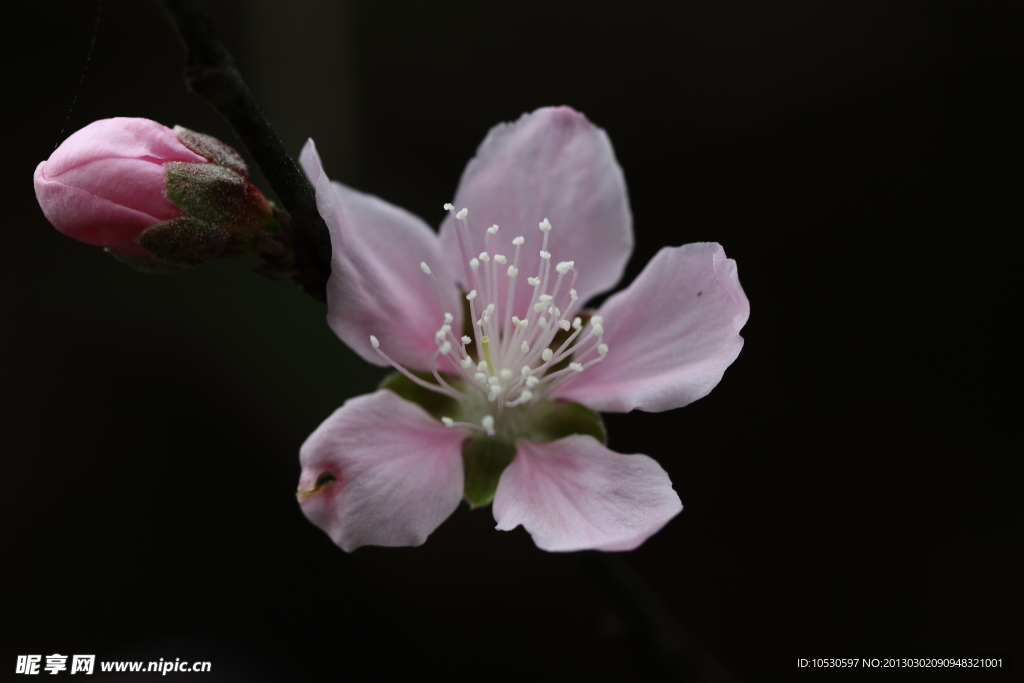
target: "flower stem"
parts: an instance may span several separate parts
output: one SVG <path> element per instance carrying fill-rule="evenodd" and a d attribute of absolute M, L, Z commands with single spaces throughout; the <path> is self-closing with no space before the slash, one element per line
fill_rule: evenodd
<path fill-rule="evenodd" d="M 179 37 L 186 52 L 185 81 L 189 90 L 211 105 L 232 127 L 290 214 L 291 220 L 282 219 L 283 235 L 294 254 L 295 274 L 291 276 L 308 294 L 321 301 L 326 301 L 326 283 L 331 271 L 331 245 L 327 226 L 317 210 L 314 190 L 287 152 L 247 84 L 236 67 L 229 51 L 219 38 L 208 14 L 199 0 L 159 0 Z"/>

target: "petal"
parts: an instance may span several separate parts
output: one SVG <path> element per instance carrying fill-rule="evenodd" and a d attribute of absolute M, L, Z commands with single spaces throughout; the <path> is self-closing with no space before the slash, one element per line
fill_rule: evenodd
<path fill-rule="evenodd" d="M 539 548 L 550 551 L 570 551 L 591 549 L 611 551 L 632 550 L 640 545 L 682 510 L 682 505 L 666 473 L 656 461 L 645 455 L 623 455 L 609 450 L 591 436 L 575 435 L 544 444 L 519 442 L 516 457 L 501 475 L 493 505 L 498 530 L 510 530 L 522 524 Z"/>
<path fill-rule="evenodd" d="M 299 161 L 316 189 L 318 208 L 330 231 L 332 244 L 332 275 L 328 282 L 328 322 L 337 335 L 368 362 L 378 365 L 387 364 L 372 348 L 369 338 L 372 334 L 379 339 L 382 350 L 398 363 L 417 369 L 429 369 L 431 356 L 437 349 L 435 334 L 444 323 L 443 312 L 450 312 L 455 318 L 451 329 L 460 330 L 462 308 L 458 301 L 455 280 L 441 254 L 440 244 L 434 231 L 419 218 L 378 198 L 329 181 L 323 169 L 314 145 L 311 139 L 303 148 Z M 436 278 L 444 306 L 442 311 L 431 278 L 420 269 L 421 262 L 427 263 Z"/>
<path fill-rule="evenodd" d="M 119 117 L 96 121 L 72 134 L 57 148 L 46 163 L 46 175 L 51 178 L 96 159 L 111 158 L 123 158 L 150 159 L 159 163 L 166 161 L 207 162 L 205 158 L 193 152 L 183 145 L 172 130 L 154 121 L 142 118 Z"/>
<path fill-rule="evenodd" d="M 142 230 L 158 221 L 152 216 L 117 204 L 84 191 L 43 177 L 40 163 L 36 171 L 34 182 L 37 199 L 47 219 L 63 234 L 86 243 L 104 247 L 133 256 L 147 257 L 150 256 L 133 241 Z"/>
<path fill-rule="evenodd" d="M 419 407 L 386 390 L 380 391 L 349 400 L 311 434 L 299 451 L 302 470 L 299 484 L 300 496 L 317 488 L 318 481 L 335 479 L 303 500 L 301 507 L 307 518 L 326 532 L 338 546 L 349 552 L 363 545 L 394 546 L 419 546 L 457 507 L 462 497 L 463 479 L 461 444 L 465 437 L 461 430 L 446 428 Z"/>
<path fill-rule="evenodd" d="M 65 185 L 83 190 L 89 193 L 152 216 L 155 222 L 179 217 L 183 213 L 165 196 L 166 173 L 162 164 L 140 159 L 106 158 L 89 162 L 50 179 Z"/>
<path fill-rule="evenodd" d="M 471 257 L 484 250 L 485 229 L 495 223 L 501 229 L 491 241 L 491 251 L 507 255 L 511 264 L 514 237 L 521 235 L 527 239 L 521 250 L 515 296 L 518 304 L 512 312 L 522 318 L 533 291 L 525 280 L 538 274 L 543 237 L 537 226 L 545 217 L 552 223 L 548 246 L 553 266 L 560 261 L 574 261 L 578 276 L 575 287 L 582 301 L 611 288 L 620 280 L 633 246 L 632 221 L 623 174 L 606 133 L 569 107 L 542 108 L 513 122 L 492 128 L 463 173 L 453 204 L 457 209 L 468 208 Z M 446 255 L 457 258 L 459 276 L 466 278 L 456 233 L 456 221 L 449 215 L 439 231 Z M 508 279 L 503 271 L 499 281 L 499 306 L 505 302 Z"/>
<path fill-rule="evenodd" d="M 579 402 L 595 410 L 609 412 L 625 412 L 635 409 L 657 412 L 680 407 L 705 396 L 720 381 L 725 370 L 737 357 L 743 345 L 739 332 L 749 318 L 749 303 L 739 283 L 735 261 L 727 259 L 721 246 L 714 243 L 697 243 L 661 250 L 628 288 L 609 298 L 598 312 L 604 319 L 604 342 L 610 347 L 606 359 L 590 367 L 556 392 L 559 398 Z"/>

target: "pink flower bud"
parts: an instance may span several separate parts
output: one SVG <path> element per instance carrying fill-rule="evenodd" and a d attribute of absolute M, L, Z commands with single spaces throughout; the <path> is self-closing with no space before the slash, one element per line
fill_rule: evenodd
<path fill-rule="evenodd" d="M 61 144 L 48 159 L 37 166 L 33 177 L 36 195 L 45 216 L 61 233 L 78 240 L 132 256 L 145 257 L 150 255 L 135 242 L 141 232 L 152 225 L 183 216 L 183 212 L 170 201 L 165 193 L 166 175 L 163 164 L 173 161 L 207 164 L 208 159 L 192 151 L 181 142 L 174 131 L 156 122 L 141 118 L 112 118 L 97 121 L 74 133 Z"/>

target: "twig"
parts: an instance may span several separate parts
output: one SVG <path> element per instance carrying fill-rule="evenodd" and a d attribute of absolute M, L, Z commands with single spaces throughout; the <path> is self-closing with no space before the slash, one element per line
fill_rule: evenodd
<path fill-rule="evenodd" d="M 159 0 L 174 27 L 186 52 L 185 81 L 189 89 L 213 107 L 233 128 L 280 199 L 290 216 L 281 216 L 282 233 L 294 255 L 295 274 L 291 276 L 307 293 L 321 301 L 326 301 L 326 283 L 331 271 L 331 245 L 327 226 L 317 210 L 314 190 L 287 152 L 253 94 L 237 69 L 229 51 L 219 38 L 208 14 L 198 0 Z"/>

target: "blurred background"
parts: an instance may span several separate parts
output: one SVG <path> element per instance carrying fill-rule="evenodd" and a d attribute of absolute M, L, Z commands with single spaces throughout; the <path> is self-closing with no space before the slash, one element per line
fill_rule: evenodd
<path fill-rule="evenodd" d="M 429 675 L 496 680 L 822 680 L 795 668 L 796 657 L 965 656 L 1012 652 L 1010 621 L 1020 614 L 1016 479 L 1008 427 L 1019 411 L 1013 388 L 1011 277 L 1018 265 L 1011 241 L 1020 228 L 1021 7 L 1020 3 L 848 2 L 540 3 L 208 0 L 215 24 L 291 153 L 313 136 L 331 176 L 439 223 L 464 165 L 491 126 L 544 105 L 569 104 L 609 132 L 629 187 L 637 239 L 626 283 L 661 246 L 718 240 L 735 260 L 752 309 L 742 354 L 710 396 L 677 412 L 607 416 L 613 450 L 653 455 L 669 473 L 686 510 L 638 551 L 606 560 L 594 553 L 550 554 L 537 550 L 523 530 L 496 533 L 490 511 L 461 508 L 419 548 L 342 551 L 303 517 L 294 498 L 301 442 L 346 398 L 373 390 L 384 373 L 359 361 L 326 327 L 324 307 L 293 286 L 262 279 L 249 256 L 170 276 L 144 276 L 53 230 L 36 205 L 29 176 L 63 138 L 97 118 L 140 116 L 209 133 L 241 148 L 225 122 L 183 87 L 181 47 L 156 3 L 106 0 L 96 26 L 96 2 L 21 3 L 8 21 L 4 176 L 9 212 L 4 263 L 0 467 L 4 588 L 0 597 L 6 669 L 18 654 L 95 653 L 100 660 L 175 658 L 212 661 L 211 681 L 305 681 Z M 79 88 L 91 39 L 96 46 Z"/>

